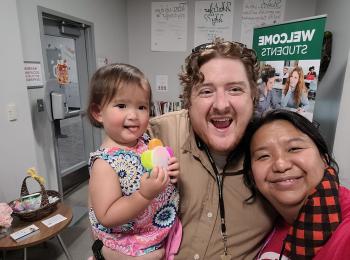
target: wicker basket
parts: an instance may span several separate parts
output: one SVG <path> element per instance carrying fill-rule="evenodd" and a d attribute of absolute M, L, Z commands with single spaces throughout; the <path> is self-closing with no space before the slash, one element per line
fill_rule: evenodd
<path fill-rule="evenodd" d="M 25 177 L 22 183 L 21 191 L 20 196 L 21 197 L 25 196 L 30 195 L 27 187 L 26 180 L 29 178 L 33 179 L 37 182 L 39 183 L 41 190 L 40 192 L 41 196 L 41 201 L 40 208 L 37 209 L 32 211 L 26 212 L 17 212 L 13 211 L 13 216 L 18 216 L 21 220 L 26 221 L 35 221 L 43 218 L 51 213 L 56 210 L 58 201 L 61 201 L 61 196 L 59 192 L 52 190 L 46 190 L 44 186 L 36 179 L 31 177 L 32 176 L 29 176 Z M 58 200 L 52 203 L 49 203 L 48 197 L 51 196 L 59 198 Z M 16 200 L 15 200 L 8 203 L 11 207 Z M 30 193 L 33 194 L 35 193 Z"/>

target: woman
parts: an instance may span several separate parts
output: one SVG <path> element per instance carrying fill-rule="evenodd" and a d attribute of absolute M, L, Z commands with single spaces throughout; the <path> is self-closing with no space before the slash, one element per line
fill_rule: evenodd
<path fill-rule="evenodd" d="M 323 138 L 313 124 L 299 114 L 284 110 L 273 110 L 250 128 L 247 137 L 246 157 L 244 164 L 246 171 L 245 182 L 253 190 L 253 195 L 259 192 L 273 205 L 281 217 L 259 254 L 258 259 L 323 259 L 350 259 L 350 191 L 344 187 L 339 186 L 338 171 L 337 164 L 332 157 Z"/>
<path fill-rule="evenodd" d="M 275 70 L 272 66 L 268 65 L 265 65 L 262 70 L 260 75 L 261 79 L 262 82 L 259 84 L 258 89 L 258 101 L 255 113 L 256 116 L 260 116 L 266 111 L 273 109 L 280 108 L 281 106 L 280 101 L 281 103 L 281 99 L 277 92 L 273 90 L 273 86 L 275 81 Z"/>
<path fill-rule="evenodd" d="M 309 103 L 307 95 L 307 89 L 304 82 L 304 76 L 303 71 L 301 67 L 295 67 L 291 72 L 287 81 L 285 87 L 283 91 L 282 99 L 281 103 L 283 107 L 291 108 L 295 109 L 299 112 L 300 111 L 305 111 L 308 107 Z"/>

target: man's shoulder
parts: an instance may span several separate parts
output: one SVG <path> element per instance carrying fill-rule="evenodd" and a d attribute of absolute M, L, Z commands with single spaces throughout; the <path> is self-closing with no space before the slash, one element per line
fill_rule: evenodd
<path fill-rule="evenodd" d="M 183 120 L 187 120 L 188 118 L 188 110 L 184 109 L 181 110 L 167 113 L 166 113 L 162 115 L 151 118 L 149 123 L 150 123 L 151 126 L 169 122 L 173 122 Z"/>

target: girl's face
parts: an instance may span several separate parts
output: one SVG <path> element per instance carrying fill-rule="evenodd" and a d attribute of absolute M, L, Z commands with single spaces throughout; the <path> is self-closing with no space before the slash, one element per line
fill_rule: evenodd
<path fill-rule="evenodd" d="M 149 99 L 150 91 L 145 87 L 140 87 L 139 85 L 129 84 L 128 85 L 124 85 L 119 88 L 116 95 L 111 102 L 102 107 L 96 116 L 96 120 L 103 124 L 103 127 L 107 136 L 104 145 L 110 146 L 129 147 L 134 147 L 137 143 L 137 139 L 145 132 L 148 125 L 150 108 Z"/>
<path fill-rule="evenodd" d="M 299 75 L 297 71 L 293 71 L 293 72 L 290 78 L 290 85 L 293 87 L 295 87 L 297 84 L 299 80 Z"/>
<path fill-rule="evenodd" d="M 296 128 L 289 122 L 285 120 L 277 120 L 263 125 L 253 136 L 250 147 L 251 155 L 251 165 L 254 179 L 258 189 L 282 215 L 284 211 L 293 206 L 301 206 L 312 189 L 316 187 L 322 178 L 326 164 L 317 147 L 310 137 Z"/>

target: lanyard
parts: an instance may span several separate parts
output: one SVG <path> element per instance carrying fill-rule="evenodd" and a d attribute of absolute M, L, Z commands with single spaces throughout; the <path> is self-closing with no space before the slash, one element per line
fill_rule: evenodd
<path fill-rule="evenodd" d="M 207 155 L 215 174 L 216 182 L 218 186 L 219 198 L 219 206 L 221 222 L 221 234 L 224 246 L 224 256 L 227 256 L 227 235 L 226 230 L 225 215 L 225 211 L 223 195 L 223 179 L 225 171 L 225 166 L 223 172 L 221 175 L 219 174 L 215 163 L 213 159 L 207 146 L 205 145 L 204 144 L 204 149 Z"/>

